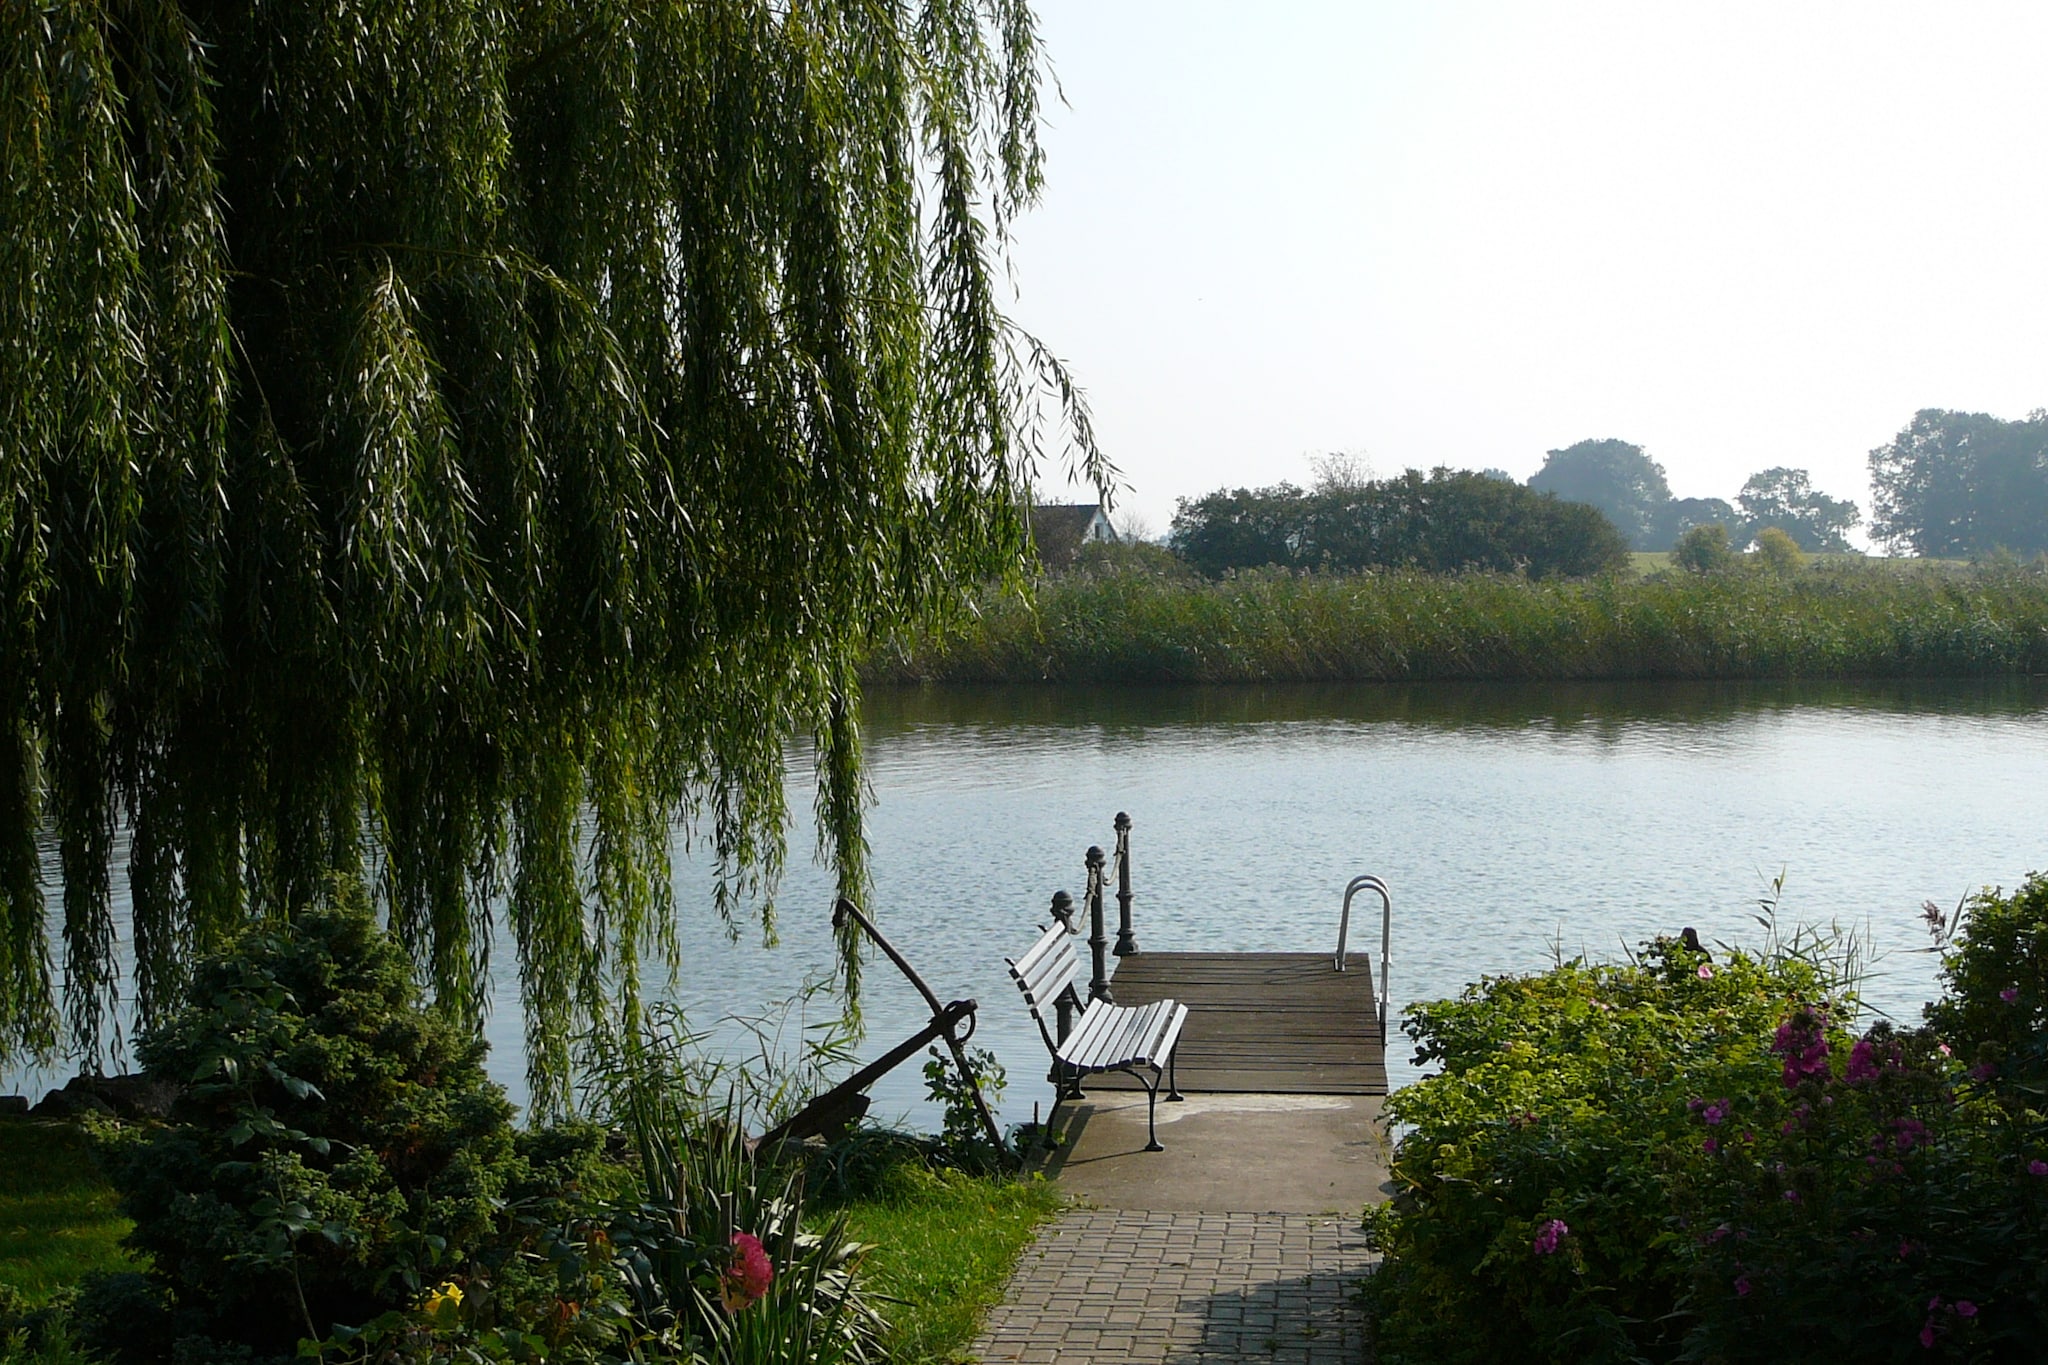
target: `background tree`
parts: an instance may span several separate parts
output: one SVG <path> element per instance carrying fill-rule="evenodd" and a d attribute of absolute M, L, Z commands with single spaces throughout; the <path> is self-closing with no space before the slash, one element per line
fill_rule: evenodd
<path fill-rule="evenodd" d="M 1729 528 L 1742 526 L 1742 519 L 1730 503 L 1718 498 L 1673 498 L 1662 507 L 1651 537 L 1654 543 L 1675 548 L 1685 536 L 1697 528 L 1719 524 L 1726 536 Z"/>
<path fill-rule="evenodd" d="M 1625 565 L 1628 547 L 1616 529 L 1593 508 L 1471 472 L 1439 468 L 1426 474 L 1412 469 L 1395 478 L 1347 485 L 1326 484 L 1310 494 L 1286 484 L 1262 490 L 1220 491 L 1199 500 L 1182 500 L 1173 525 L 1171 545 L 1201 572 L 1213 577 L 1228 570 L 1272 565 L 1309 570 L 1354 571 L 1371 568 L 1407 568 L 1430 572 L 1484 571 L 1547 576 L 1585 576 Z"/>
<path fill-rule="evenodd" d="M 1169 532 L 1169 546 L 1202 574 L 1215 578 L 1230 569 L 1275 565 L 1294 566 L 1302 562 L 1302 537 L 1307 519 L 1308 495 L 1289 482 L 1258 489 L 1219 490 L 1198 499 L 1179 498 Z"/>
<path fill-rule="evenodd" d="M 1585 440 L 1568 447 L 1549 451 L 1543 467 L 1527 481 L 1530 488 L 1552 493 L 1567 501 L 1586 503 L 1600 510 L 1624 535 L 1635 549 L 1667 548 L 1669 541 L 1655 545 L 1661 511 L 1672 498 L 1663 468 L 1638 446 L 1618 439 Z"/>
<path fill-rule="evenodd" d="M 179 999 L 191 961 L 253 918 L 295 914 L 330 872 L 366 876 L 446 1014 L 477 1021 L 497 899 L 519 968 L 537 1104 L 559 1106 L 576 1022 L 633 993 L 644 955 L 678 959 L 668 902 L 671 822 L 707 824 L 728 918 L 780 869 L 786 736 L 816 734 L 821 824 L 847 890 L 862 883 L 855 665 L 872 636 L 947 606 L 984 576 L 1019 572 L 1042 384 L 1073 392 L 1044 351 L 1009 330 L 994 301 L 1006 225 L 1039 188 L 1037 38 L 1024 0 L 923 0 L 914 7 L 741 0 L 437 0 L 433 3 L 26 0 L 0 7 L 0 1041 L 0 1053 L 47 1053 L 59 1039 L 36 840 L 48 822 L 59 845 L 68 1039 L 90 1057 L 116 1001 L 110 881 L 117 814 L 130 833 L 137 1003 L 146 1022 Z M 1074 432 L 1091 476 L 1109 478 L 1082 425 Z"/>
<path fill-rule="evenodd" d="M 1748 540 L 1769 526 L 1784 530 L 1804 552 L 1846 552 L 1853 549 L 1845 533 L 1860 523 L 1861 513 L 1853 502 L 1833 498 L 1812 488 L 1807 471 L 1777 466 L 1752 475 L 1736 498 L 1748 525 Z"/>
<path fill-rule="evenodd" d="M 1985 414 L 1923 409 L 1891 443 L 1870 452 L 1869 460 L 1873 491 L 1873 534 L 1893 549 L 1931 556 L 1975 556 L 2001 548 L 2026 556 L 2048 551 L 2048 412 L 2037 411 L 2012 423 Z"/>

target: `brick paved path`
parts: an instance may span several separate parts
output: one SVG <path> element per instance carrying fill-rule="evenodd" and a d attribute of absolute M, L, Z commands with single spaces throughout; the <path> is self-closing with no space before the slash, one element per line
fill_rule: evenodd
<path fill-rule="evenodd" d="M 1077 1209 L 1046 1226 L 1024 1256 L 973 1350 L 987 1365 L 1079 1365 L 1083 1362 L 1272 1362 L 1276 1365 L 1360 1365 L 1367 1357 L 1352 1288 L 1370 1261 L 1356 1218 L 1298 1214 L 1210 1213 Z"/>

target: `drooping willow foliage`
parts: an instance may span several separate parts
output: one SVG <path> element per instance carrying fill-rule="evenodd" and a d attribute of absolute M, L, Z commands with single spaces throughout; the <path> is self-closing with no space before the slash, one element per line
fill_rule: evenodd
<path fill-rule="evenodd" d="M 189 962 L 254 917 L 291 915 L 339 876 L 366 879 L 445 1010 L 480 1016 L 495 901 L 519 972 L 537 1104 L 563 1104 L 573 1032 L 634 991 L 644 956 L 676 961 L 667 849 L 678 820 L 714 844 L 729 923 L 780 868 L 786 739 L 817 737 L 820 827 L 845 889 L 863 883 L 855 664 L 870 638 L 959 601 L 963 585 L 1017 568 L 1039 441 L 1063 422 L 1087 472 L 1107 478 L 1063 374 L 998 308 L 1005 224 L 1038 190 L 1038 40 L 1023 0 L 0 0 L 0 1059 L 98 1047 L 119 999 L 111 883 L 125 875 L 133 897 L 134 1005 L 146 1020 L 178 1001 Z M 62 903 L 42 885 L 38 839 L 57 846 Z"/>

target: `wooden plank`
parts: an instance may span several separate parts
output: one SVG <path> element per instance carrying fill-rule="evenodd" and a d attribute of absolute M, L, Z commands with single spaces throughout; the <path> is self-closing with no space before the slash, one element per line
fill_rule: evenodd
<path fill-rule="evenodd" d="M 1384 1042 L 1376 1015 L 1370 964 L 1364 954 L 1354 955 L 1343 974 L 1335 972 L 1328 955 L 1315 953 L 1140 953 L 1117 961 L 1110 988 L 1118 1005 L 1139 1005 L 1173 997 L 1191 1009 L 1176 1050 L 1178 1078 L 1182 1091 L 1348 1094 L 1385 1094 Z M 1112 1075 L 1090 1078 L 1089 1086 L 1118 1089 L 1137 1084 L 1128 1078 Z"/>

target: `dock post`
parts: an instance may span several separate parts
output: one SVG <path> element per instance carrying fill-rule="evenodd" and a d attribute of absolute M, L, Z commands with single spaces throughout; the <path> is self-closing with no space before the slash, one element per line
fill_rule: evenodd
<path fill-rule="evenodd" d="M 1114 825 L 1116 836 L 1116 858 L 1118 878 L 1119 928 L 1114 954 L 1120 957 L 1140 952 L 1134 936 L 1132 909 L 1133 897 L 1130 859 L 1130 831 L 1133 823 L 1127 813 L 1120 812 L 1115 816 Z"/>
<path fill-rule="evenodd" d="M 1084 862 L 1087 878 L 1086 898 L 1090 919 L 1090 944 L 1093 974 L 1089 987 L 1090 999 L 1113 1002 L 1108 978 L 1107 957 L 1108 940 L 1105 928 L 1104 905 L 1106 856 L 1100 846 L 1092 846 L 1086 851 Z"/>
<path fill-rule="evenodd" d="M 1071 1034 L 1074 1016 L 1079 1005 L 1079 1000 L 1071 983 L 1060 992 L 1055 1001 L 1057 1041 L 1063 1044 Z M 1050 910 L 1052 917 L 1070 933 L 1076 932 L 1073 920 L 1073 902 L 1070 894 L 1063 890 L 1053 894 Z"/>

